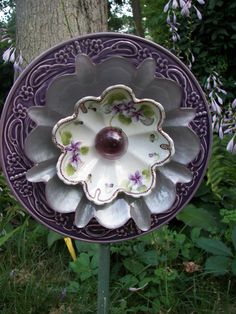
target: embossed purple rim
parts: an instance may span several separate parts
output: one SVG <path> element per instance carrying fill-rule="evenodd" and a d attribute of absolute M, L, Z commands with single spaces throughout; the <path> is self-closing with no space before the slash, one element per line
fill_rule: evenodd
<path fill-rule="evenodd" d="M 199 186 L 205 173 L 210 156 L 210 149 L 212 141 L 211 121 L 209 109 L 203 91 L 194 76 L 186 66 L 170 52 L 164 48 L 148 40 L 132 35 L 116 33 L 95 33 L 66 41 L 48 50 L 35 59 L 24 71 L 16 81 L 7 98 L 2 114 L 0 127 L 1 143 L 0 156 L 1 164 L 9 185 L 14 194 L 19 201 L 35 219 L 49 228 L 66 236 L 83 241 L 103 243 L 108 242 L 115 242 L 133 238 L 146 234 L 167 223 L 189 202 Z M 85 228 L 79 229 L 73 226 L 73 218 L 71 214 L 58 214 L 52 211 L 44 204 L 45 200 L 43 198 L 44 188 L 44 184 L 34 184 L 34 187 L 27 183 L 25 191 L 27 192 L 32 187 L 32 195 L 22 196 L 14 183 L 20 183 L 17 178 L 22 178 L 24 183 L 25 173 L 32 164 L 24 155 L 23 165 L 21 170 L 17 169 L 10 173 L 9 167 L 7 167 L 7 157 L 11 147 L 8 143 L 13 134 L 9 134 L 9 124 L 19 123 L 23 125 L 22 133 L 18 136 L 15 144 L 20 158 L 24 153 L 22 147 L 25 137 L 34 126 L 27 116 L 23 118 L 15 117 L 11 120 L 10 117 L 14 116 L 13 112 L 14 101 L 25 82 L 28 76 L 33 75 L 34 71 L 38 71 L 39 64 L 51 67 L 44 62 L 53 58 L 54 65 L 61 65 L 54 60 L 63 60 L 59 58 L 66 46 L 73 50 L 73 53 L 69 51 L 65 53 L 67 69 L 59 70 L 46 81 L 45 86 L 41 86 L 44 93 L 49 83 L 56 77 L 62 74 L 74 72 L 74 64 L 67 61 L 73 60 L 75 53 L 86 53 L 83 49 L 88 49 L 87 53 L 94 63 L 98 63 L 114 55 L 120 55 L 127 58 L 132 62 L 137 65 L 146 57 L 155 55 L 156 65 L 156 77 L 167 77 L 167 63 L 177 72 L 172 78 L 184 88 L 184 93 L 181 107 L 190 106 L 196 109 L 197 114 L 190 126 L 200 138 L 201 146 L 201 150 L 198 157 L 187 166 L 193 175 L 193 180 L 187 184 L 177 184 L 177 196 L 178 200 L 174 204 L 166 213 L 153 215 L 151 229 L 144 232 L 137 228 L 137 227 L 131 219 L 122 227 L 113 230 L 109 230 L 101 226 L 93 219 Z M 32 206 L 32 202 L 43 207 L 42 213 Z M 78 45 L 81 51 L 76 50 Z M 11 181 L 13 176 L 16 181 Z M 27 102 L 28 107 L 32 106 Z"/>

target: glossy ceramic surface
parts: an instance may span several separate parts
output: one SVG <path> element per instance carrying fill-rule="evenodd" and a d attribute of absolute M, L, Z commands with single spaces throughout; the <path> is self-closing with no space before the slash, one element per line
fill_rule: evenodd
<path fill-rule="evenodd" d="M 15 84 L 9 96 L 2 115 L 1 128 L 2 135 L 1 150 L 2 165 L 11 188 L 20 201 L 34 217 L 47 226 L 66 235 L 80 239 L 99 242 L 123 240 L 134 237 L 154 229 L 170 220 L 189 200 L 200 183 L 206 167 L 211 139 L 210 119 L 205 99 L 198 84 L 190 72 L 178 59 L 161 47 L 144 39 L 128 35 L 107 33 L 89 35 L 61 44 L 42 55 L 28 67 Z M 98 206 L 86 198 L 82 186 L 65 184 L 58 176 L 56 166 L 61 151 L 52 140 L 52 129 L 59 120 L 73 115 L 75 102 L 87 96 L 99 97 L 107 87 L 120 84 L 130 87 L 137 99 L 149 98 L 163 105 L 166 116 L 162 128 L 174 142 L 175 152 L 171 161 L 157 168 L 156 173 L 156 183 L 150 194 L 137 198 L 121 193 L 110 203 Z M 135 137 L 138 143 L 145 142 L 137 127 Z M 59 59 L 55 57 L 59 53 L 64 57 Z M 113 169 L 108 166 L 108 172 Z"/>
<path fill-rule="evenodd" d="M 100 97 L 85 97 L 79 100 L 75 107 L 75 113 L 57 122 L 53 129 L 53 140 L 62 153 L 57 161 L 57 173 L 60 179 L 66 184 L 76 185 L 81 183 L 87 198 L 96 204 L 100 205 L 111 202 L 118 194 L 122 192 L 133 197 L 141 197 L 149 194 L 156 183 L 156 168 L 168 162 L 174 153 L 174 144 L 168 135 L 161 129 L 164 118 L 164 108 L 158 103 L 150 99 L 137 99 L 131 89 L 124 85 L 114 85 L 106 89 Z M 139 136 L 135 135 L 139 128 Z"/>

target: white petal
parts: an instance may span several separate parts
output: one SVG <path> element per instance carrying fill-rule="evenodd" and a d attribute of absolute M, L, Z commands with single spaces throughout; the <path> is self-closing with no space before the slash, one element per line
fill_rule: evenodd
<path fill-rule="evenodd" d="M 196 114 L 196 112 L 194 109 L 182 108 L 181 109 L 177 109 L 172 111 L 167 112 L 166 117 L 163 124 L 163 127 L 172 126 L 188 126 L 189 124 L 194 118 Z"/>
<path fill-rule="evenodd" d="M 175 153 L 172 159 L 173 160 L 183 164 L 187 164 L 197 157 L 197 156 L 200 151 L 200 141 L 198 137 L 192 130 L 187 127 L 166 127 L 162 129 L 170 136 L 174 143 L 175 149 Z"/>
<path fill-rule="evenodd" d="M 150 58 L 147 58 L 142 62 L 134 73 L 134 77 L 132 79 L 131 87 L 136 97 L 139 98 L 140 93 L 142 93 L 143 89 L 148 85 L 154 80 L 155 72 L 155 63 L 154 59 Z"/>
<path fill-rule="evenodd" d="M 233 152 L 234 148 L 234 142 L 235 134 L 228 143 L 226 149 L 227 151 L 232 152 Z"/>
<path fill-rule="evenodd" d="M 56 165 L 57 159 L 50 159 L 52 160 L 48 160 L 41 163 L 32 167 L 31 169 L 27 171 L 26 176 L 27 180 L 31 182 L 47 182 L 53 177 L 56 175 Z"/>
<path fill-rule="evenodd" d="M 47 110 L 47 108 L 43 107 L 35 107 L 37 106 L 29 108 L 28 113 L 29 117 L 38 125 L 45 126 L 51 126 L 53 127 L 62 117 L 61 115 L 54 111 Z"/>
<path fill-rule="evenodd" d="M 129 205 L 131 206 L 130 211 L 131 217 L 139 228 L 140 229 L 143 231 L 146 231 L 150 229 L 151 225 L 151 221 L 150 212 L 143 199 L 138 198 L 140 199 L 133 200 L 133 202 Z"/>
<path fill-rule="evenodd" d="M 97 67 L 93 64 L 88 56 L 84 54 L 79 54 L 81 55 L 78 55 L 75 61 L 76 70 L 77 76 L 81 78 L 80 81 L 81 83 L 86 84 L 91 84 L 91 83 L 95 78 L 95 67 Z"/>
<path fill-rule="evenodd" d="M 106 88 L 113 85 L 121 84 L 130 86 L 130 83 L 132 78 L 134 74 L 135 68 L 133 64 L 127 60 L 123 58 L 119 57 L 112 57 L 97 65 L 96 70 L 96 77 L 97 83 L 103 91 Z"/>
<path fill-rule="evenodd" d="M 172 181 L 174 183 L 172 184 L 181 183 L 187 183 L 191 181 L 192 179 L 192 173 L 183 165 L 179 163 L 172 161 L 171 162 L 159 168 L 158 169 L 159 172 L 168 179 Z M 157 179 L 157 185 L 158 183 L 158 177 Z"/>
<path fill-rule="evenodd" d="M 102 207 L 98 206 L 96 207 L 95 216 L 95 217 L 100 224 L 105 227 L 109 229 L 114 229 L 123 226 L 130 218 L 130 206 L 126 200 L 122 198 L 118 198 L 112 203 Z"/>
<path fill-rule="evenodd" d="M 147 98 L 152 99 L 158 102 L 164 107 L 165 111 L 165 112 L 173 110 L 179 108 L 180 106 L 181 101 L 182 97 L 182 90 L 180 86 L 175 82 L 171 80 L 167 79 L 160 79 L 156 78 L 151 84 L 149 84 L 145 90 L 141 93 L 140 98 Z"/>
<path fill-rule="evenodd" d="M 81 228 L 85 227 L 94 216 L 95 210 L 95 208 L 93 204 L 86 199 L 86 197 L 83 197 L 76 209 L 74 223 L 77 226 L 75 227 Z"/>
<path fill-rule="evenodd" d="M 201 20 L 202 19 L 202 15 L 198 9 L 194 6 L 193 6 L 196 12 L 198 19 Z"/>
<path fill-rule="evenodd" d="M 170 4 L 171 0 L 169 0 L 165 5 L 163 11 L 166 13 L 168 11 Z"/>
<path fill-rule="evenodd" d="M 50 207 L 56 211 L 62 213 L 66 213 L 73 212 L 76 210 L 77 206 L 80 201 L 82 197 L 83 193 L 81 186 L 72 186 L 66 185 L 56 176 L 46 183 L 46 198 Z"/>
<path fill-rule="evenodd" d="M 170 209 L 174 202 L 176 197 L 176 189 L 175 185 L 170 179 L 166 178 L 163 174 L 158 171 L 157 174 L 157 180 L 155 188 L 154 188 L 150 194 L 144 197 L 143 198 L 151 213 L 155 214 L 162 213 Z"/>
<path fill-rule="evenodd" d="M 173 0 L 172 4 L 172 8 L 175 9 L 177 9 L 179 5 L 178 4 L 177 0 Z"/>
<path fill-rule="evenodd" d="M 25 144 L 25 153 L 28 158 L 32 161 L 36 163 L 39 163 L 59 156 L 59 151 L 56 147 L 54 143 L 52 141 L 52 128 L 50 127 L 42 126 L 38 126 L 30 133 L 26 139 Z"/>

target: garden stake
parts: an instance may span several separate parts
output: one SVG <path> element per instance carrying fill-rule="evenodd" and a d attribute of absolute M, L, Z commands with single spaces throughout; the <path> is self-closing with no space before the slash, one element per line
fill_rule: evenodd
<path fill-rule="evenodd" d="M 99 258 L 98 279 L 98 286 L 97 313 L 100 314 L 108 314 L 109 306 L 109 287 L 110 267 L 110 244 L 99 244 Z"/>

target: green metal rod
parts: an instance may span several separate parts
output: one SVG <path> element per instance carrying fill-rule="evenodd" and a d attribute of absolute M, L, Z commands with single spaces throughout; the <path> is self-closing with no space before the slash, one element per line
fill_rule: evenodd
<path fill-rule="evenodd" d="M 109 308 L 109 287 L 110 267 L 110 244 L 99 244 L 99 258 L 98 279 L 98 286 L 97 313 L 100 314 L 108 314 Z"/>

